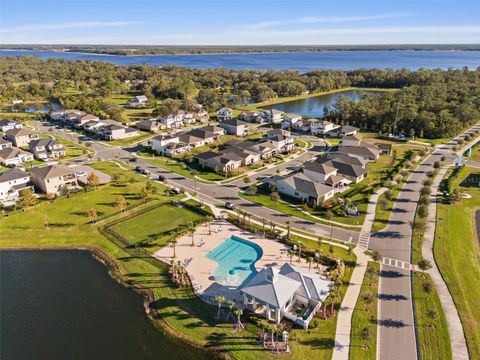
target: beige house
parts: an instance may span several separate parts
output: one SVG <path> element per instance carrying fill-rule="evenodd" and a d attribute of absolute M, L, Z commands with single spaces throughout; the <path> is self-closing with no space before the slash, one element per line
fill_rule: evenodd
<path fill-rule="evenodd" d="M 43 167 L 35 167 L 30 170 L 31 181 L 43 192 L 47 194 L 62 194 L 66 188 L 74 188 L 78 187 L 78 182 L 74 169 L 61 165 L 51 165 Z"/>
<path fill-rule="evenodd" d="M 8 130 L 5 134 L 5 138 L 10 141 L 15 145 L 13 146 L 20 147 L 27 146 L 31 142 L 30 141 L 38 139 L 38 135 L 35 133 L 29 130 L 24 128 L 19 128 L 21 129 L 14 129 Z"/>

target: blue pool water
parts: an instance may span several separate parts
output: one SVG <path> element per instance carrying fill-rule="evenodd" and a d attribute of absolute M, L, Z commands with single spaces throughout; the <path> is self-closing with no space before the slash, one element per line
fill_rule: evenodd
<path fill-rule="evenodd" d="M 213 275 L 216 281 L 222 284 L 238 286 L 253 276 L 256 272 L 254 264 L 263 255 L 263 251 L 258 245 L 235 236 L 232 236 L 226 240 L 205 255 L 208 258 L 215 261 L 219 264 L 215 270 Z"/>

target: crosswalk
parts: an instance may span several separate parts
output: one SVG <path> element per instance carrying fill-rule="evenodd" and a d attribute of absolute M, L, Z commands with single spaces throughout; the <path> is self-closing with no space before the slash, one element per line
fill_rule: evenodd
<path fill-rule="evenodd" d="M 395 259 L 384 257 L 382 259 L 382 264 L 398 268 L 405 270 L 417 270 L 417 266 L 414 264 L 410 264 L 410 263 Z"/>
<path fill-rule="evenodd" d="M 363 248 L 368 249 L 370 237 L 370 232 L 367 232 L 361 231 L 359 237 L 358 245 Z"/>

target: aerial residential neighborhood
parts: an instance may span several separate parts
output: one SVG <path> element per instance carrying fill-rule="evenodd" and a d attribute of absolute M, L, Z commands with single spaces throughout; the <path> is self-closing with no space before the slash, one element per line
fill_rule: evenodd
<path fill-rule="evenodd" d="M 447 0 L 434 3 L 362 0 L 358 2 L 266 1 L 247 2 L 137 1 L 2 1 L 0 35 L 0 360 L 58 359 L 147 360 L 161 359 L 226 360 L 480 360 L 480 52 L 477 2 Z"/>

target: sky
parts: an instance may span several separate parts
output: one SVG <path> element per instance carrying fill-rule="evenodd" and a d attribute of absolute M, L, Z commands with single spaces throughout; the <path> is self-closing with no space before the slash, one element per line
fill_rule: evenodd
<path fill-rule="evenodd" d="M 143 0 L 0 0 L 0 44 L 98 44 L 137 45 L 339 45 L 366 44 L 465 44 L 480 43 L 480 0 L 396 0 L 352 1 L 237 0 L 189 1 Z"/>

